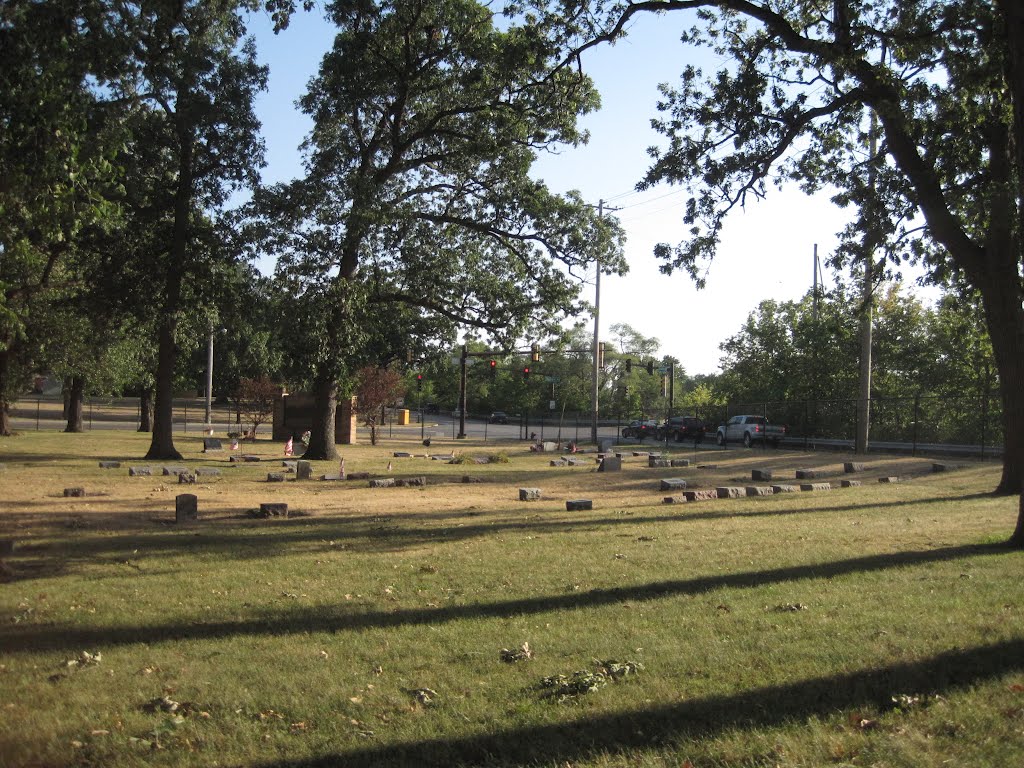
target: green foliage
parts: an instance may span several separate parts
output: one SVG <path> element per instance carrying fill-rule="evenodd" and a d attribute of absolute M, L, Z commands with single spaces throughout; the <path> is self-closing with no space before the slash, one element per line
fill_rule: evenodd
<path fill-rule="evenodd" d="M 345 377 L 340 353 L 368 360 L 406 350 L 382 340 L 423 334 L 453 341 L 455 323 L 482 329 L 500 345 L 507 345 L 535 326 L 550 327 L 556 318 L 579 310 L 578 283 L 569 276 L 599 258 L 607 271 L 622 271 L 621 232 L 613 222 L 603 221 L 576 195 L 555 196 L 527 173 L 537 151 L 583 140 L 575 119 L 597 106 L 590 80 L 573 70 L 550 71 L 556 52 L 535 25 L 495 27 L 490 9 L 467 0 L 331 4 L 327 7 L 339 33 L 301 105 L 315 122 L 307 147 L 307 178 L 262 193 L 253 226 L 265 235 L 266 248 L 278 255 L 278 271 L 296 299 L 317 303 L 339 283 L 358 281 L 365 289 L 365 310 L 331 302 L 324 307 L 327 317 L 305 325 L 307 359 L 307 367 L 323 377 Z M 370 335 L 338 342 L 356 326 Z"/>

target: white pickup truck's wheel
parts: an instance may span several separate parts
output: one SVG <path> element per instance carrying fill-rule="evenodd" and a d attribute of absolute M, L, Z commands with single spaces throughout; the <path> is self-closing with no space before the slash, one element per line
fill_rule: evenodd
<path fill-rule="evenodd" d="M 726 439 L 724 433 L 720 432 L 717 435 L 717 444 L 723 448 L 726 444 Z"/>
<path fill-rule="evenodd" d="M 745 447 L 750 448 L 753 441 L 750 432 L 745 432 L 744 434 L 743 443 Z"/>

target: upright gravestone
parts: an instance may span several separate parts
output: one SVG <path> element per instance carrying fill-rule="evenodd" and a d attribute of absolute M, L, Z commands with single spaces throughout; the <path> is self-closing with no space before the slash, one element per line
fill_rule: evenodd
<path fill-rule="evenodd" d="M 621 457 L 609 455 L 603 458 L 598 468 L 598 472 L 616 472 L 621 471 L 622 467 Z"/>
<path fill-rule="evenodd" d="M 198 519 L 198 500 L 196 494 L 180 494 L 176 496 L 176 523 L 182 523 L 193 522 Z"/>
<path fill-rule="evenodd" d="M 296 480 L 310 480 L 312 477 L 312 462 L 304 460 L 300 460 L 296 462 Z"/>
<path fill-rule="evenodd" d="M 208 438 L 203 438 L 203 452 L 223 451 L 223 447 L 220 440 L 216 438 Z"/>

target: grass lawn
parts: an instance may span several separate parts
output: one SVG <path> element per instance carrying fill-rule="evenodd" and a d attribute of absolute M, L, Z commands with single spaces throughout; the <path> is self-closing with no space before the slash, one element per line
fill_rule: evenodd
<path fill-rule="evenodd" d="M 0 441 L 0 539 L 13 540 L 0 593 L 0 766 L 361 766 L 365 765 L 710 766 L 1024 766 L 1024 554 L 1004 548 L 1017 516 L 1017 498 L 991 496 L 1000 468 L 989 461 L 934 474 L 928 458 L 871 456 L 863 473 L 845 475 L 842 454 L 734 449 L 700 451 L 699 467 L 649 468 L 646 457 L 625 456 L 622 472 L 596 473 L 593 466 L 550 467 L 552 457 L 509 442 L 505 462 L 452 464 L 423 457 L 393 458 L 393 451 L 425 452 L 417 442 L 343 447 L 347 470 L 379 477 L 427 477 L 426 487 L 369 488 L 367 480 L 266 482 L 267 472 L 280 470 L 281 444 L 245 446 L 264 461 L 229 464 L 229 452 L 202 454 L 200 436 L 175 437 L 187 468 L 220 468 L 221 474 L 187 486 L 159 473 L 164 464 L 142 461 L 149 435 L 100 431 L 79 435 L 36 431 Z M 795 469 L 814 468 L 832 490 L 665 505 L 660 480 L 685 477 L 691 487 L 750 486 L 751 469 L 772 469 L 775 483 L 793 483 Z M 501 449 L 462 441 L 436 441 L 429 451 L 485 457 Z M 198 496 L 199 522 L 175 525 L 175 496 L 184 491 Z M 291 517 L 258 520 L 249 511 L 274 500 L 288 502 Z M 592 498 L 594 510 L 567 512 L 565 501 Z M 541 488 L 541 501 L 519 502 L 520 487 Z M 128 466 L 153 466 L 154 476 L 128 477 Z M 860 479 L 863 487 L 838 489 L 845 478 Z M 338 467 L 316 461 L 314 477 Z M 63 497 L 71 486 L 86 489 L 82 498 Z M 101 469 L 98 462 L 117 459 L 120 469 Z"/>

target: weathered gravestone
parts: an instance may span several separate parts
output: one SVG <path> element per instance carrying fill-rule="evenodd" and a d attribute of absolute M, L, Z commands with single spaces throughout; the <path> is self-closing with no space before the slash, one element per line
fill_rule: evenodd
<path fill-rule="evenodd" d="M 886 476 L 884 477 L 879 477 L 878 480 L 879 483 L 898 483 L 900 479 L 896 476 Z"/>
<path fill-rule="evenodd" d="M 774 494 L 788 493 L 792 493 L 797 492 L 800 490 L 798 486 L 789 484 L 784 485 L 775 485 L 771 486 L 772 490 Z"/>
<path fill-rule="evenodd" d="M 841 481 L 841 486 L 844 488 L 857 487 L 862 486 L 862 481 L 858 480 L 851 480 L 845 479 Z"/>
<path fill-rule="evenodd" d="M 744 497 L 746 494 L 745 488 L 737 487 L 717 487 L 716 491 L 718 498 L 723 499 Z"/>
<path fill-rule="evenodd" d="M 616 472 L 621 471 L 622 467 L 621 457 L 617 456 L 606 456 L 602 459 L 598 469 L 599 472 Z"/>
<path fill-rule="evenodd" d="M 195 472 L 196 476 L 219 477 L 221 473 L 220 469 L 212 468 L 197 468 Z"/>
<path fill-rule="evenodd" d="M 801 480 L 802 479 L 808 480 L 817 478 L 817 474 L 816 470 L 810 469 L 801 469 L 795 471 L 795 479 Z"/>
<path fill-rule="evenodd" d="M 666 468 L 672 466 L 671 460 L 666 458 L 659 457 L 651 455 L 648 460 L 648 468 Z"/>
<path fill-rule="evenodd" d="M 182 523 L 193 522 L 198 519 L 198 499 L 196 495 L 192 494 L 180 494 L 176 496 L 176 505 L 175 509 L 176 515 L 176 523 Z"/>
<path fill-rule="evenodd" d="M 684 496 L 687 502 L 691 502 L 718 499 L 718 494 L 716 489 L 700 489 L 698 490 L 688 490 L 684 492 Z"/>
<path fill-rule="evenodd" d="M 223 451 L 223 447 L 220 440 L 216 438 L 207 437 L 203 439 L 203 452 Z"/>
<path fill-rule="evenodd" d="M 116 469 L 121 467 L 121 461 L 99 461 L 99 467 L 105 469 Z"/>
<path fill-rule="evenodd" d="M 63 493 L 64 497 L 84 497 L 86 494 L 84 487 L 72 487 L 70 488 L 64 488 Z"/>
<path fill-rule="evenodd" d="M 196 484 L 196 474 L 189 472 L 184 472 L 179 474 L 178 475 L 178 484 Z"/>
<path fill-rule="evenodd" d="M 266 479 L 267 483 L 274 482 L 285 482 L 285 474 L 277 472 L 269 472 Z"/>
<path fill-rule="evenodd" d="M 773 478 L 772 470 L 766 469 L 753 469 L 751 472 L 751 479 L 754 481 L 770 482 Z"/>
<path fill-rule="evenodd" d="M 865 469 L 865 464 L 860 462 L 844 462 L 844 473 L 852 473 L 863 472 Z"/>
<path fill-rule="evenodd" d="M 539 500 L 541 497 L 541 489 L 537 488 L 519 488 L 519 501 L 530 501 Z"/>
<path fill-rule="evenodd" d="M 672 458 L 670 462 L 671 467 L 689 467 L 691 464 L 691 460 L 683 458 Z"/>
<path fill-rule="evenodd" d="M 598 441 L 598 452 L 602 453 L 606 453 L 610 452 L 613 448 L 615 444 L 615 439 L 611 438 L 600 438 Z"/>
<path fill-rule="evenodd" d="M 394 487 L 396 486 L 396 482 L 395 478 L 380 478 L 369 480 L 369 488 L 381 488 Z"/>
<path fill-rule="evenodd" d="M 147 466 L 135 466 L 133 467 L 129 467 L 129 476 L 152 476 L 152 468 Z"/>
<path fill-rule="evenodd" d="M 588 499 L 578 499 L 574 500 L 566 500 L 566 510 L 569 511 L 593 510 L 593 505 L 592 500 Z"/>
<path fill-rule="evenodd" d="M 687 486 L 687 480 L 680 478 L 670 478 L 660 480 L 660 491 L 685 490 Z"/>
<path fill-rule="evenodd" d="M 312 462 L 304 460 L 300 460 L 296 462 L 296 480 L 310 480 L 312 477 Z"/>
<path fill-rule="evenodd" d="M 169 476 L 173 475 L 177 476 L 184 473 L 188 473 L 188 469 L 186 467 L 178 466 L 164 466 L 162 472 L 163 476 Z"/>
<path fill-rule="evenodd" d="M 805 483 L 800 485 L 800 490 L 803 492 L 810 492 L 831 490 L 831 484 L 827 482 L 819 482 L 817 483 Z"/>
<path fill-rule="evenodd" d="M 756 497 L 773 495 L 772 488 L 767 486 L 747 486 L 745 490 L 748 497 Z"/>

